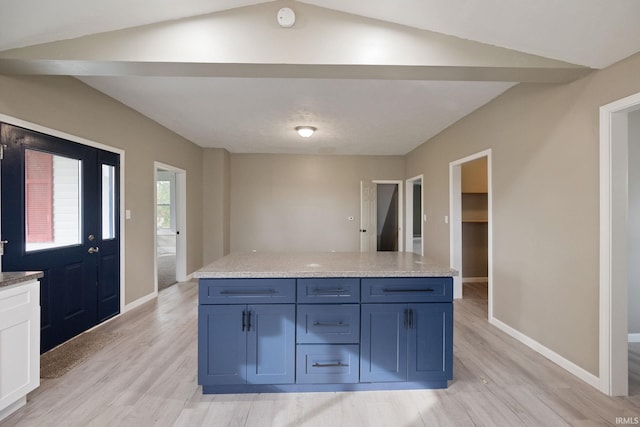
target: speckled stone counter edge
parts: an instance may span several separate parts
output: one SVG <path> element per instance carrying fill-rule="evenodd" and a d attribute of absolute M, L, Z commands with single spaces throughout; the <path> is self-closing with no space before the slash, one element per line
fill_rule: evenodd
<path fill-rule="evenodd" d="M 32 281 L 33 280 L 41 278 L 45 275 L 40 271 L 27 271 L 25 272 L 0 272 L 0 289 L 2 288 Z"/>
<path fill-rule="evenodd" d="M 457 276 L 458 272 L 426 258 L 412 253 L 394 252 L 378 252 L 372 253 L 350 252 L 311 252 L 289 253 L 276 252 L 252 253 L 234 253 L 226 256 L 204 267 L 193 274 L 193 278 L 287 278 L 294 277 L 298 278 L 349 277 L 450 277 Z"/>

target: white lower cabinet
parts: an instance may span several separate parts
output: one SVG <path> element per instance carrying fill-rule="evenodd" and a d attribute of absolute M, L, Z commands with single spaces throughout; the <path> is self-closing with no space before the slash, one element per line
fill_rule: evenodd
<path fill-rule="evenodd" d="M 39 283 L 36 279 L 28 282 L 10 286 L 0 289 L 0 421 L 26 403 L 26 394 L 40 385 L 40 318 Z"/>

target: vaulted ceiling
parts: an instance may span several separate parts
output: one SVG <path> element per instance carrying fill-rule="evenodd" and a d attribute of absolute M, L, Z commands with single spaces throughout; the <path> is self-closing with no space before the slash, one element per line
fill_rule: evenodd
<path fill-rule="evenodd" d="M 234 0 L 112 0 L 103 3 L 79 0 L 0 0 L 0 73 L 72 75 L 203 147 L 220 147 L 240 153 L 404 154 L 519 82 L 564 84 L 640 51 L 640 2 L 636 0 L 511 0 L 421 0 L 383 1 L 361 0 L 254 1 Z M 291 28 L 280 27 L 275 14 L 284 6 L 296 13 L 296 22 Z M 302 140 L 292 129 L 298 125 L 313 125 L 319 129 L 313 137 Z"/>

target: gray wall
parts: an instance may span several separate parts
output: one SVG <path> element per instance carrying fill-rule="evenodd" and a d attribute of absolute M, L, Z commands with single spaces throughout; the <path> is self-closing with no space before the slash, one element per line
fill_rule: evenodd
<path fill-rule="evenodd" d="M 629 233 L 629 239 L 628 243 L 629 251 L 629 327 L 629 333 L 640 334 L 640 110 L 629 114 L 629 185 L 628 189 L 629 199 L 629 213 L 628 217 Z"/>
<path fill-rule="evenodd" d="M 202 226 L 203 234 L 203 264 L 208 264 L 229 253 L 230 245 L 230 153 L 223 149 L 208 148 L 203 150 L 202 162 L 203 174 L 202 196 L 203 206 Z"/>
<path fill-rule="evenodd" d="M 404 156 L 336 156 L 302 155 L 231 154 L 231 251 L 359 251 L 360 180 L 378 180 L 404 179 Z M 353 215 L 353 222 L 347 219 Z"/>
<path fill-rule="evenodd" d="M 598 375 L 599 359 L 599 279 L 599 107 L 640 91 L 640 53 L 627 59 L 572 83 L 562 85 L 520 84 L 453 125 L 412 152 L 407 157 L 407 177 L 423 173 L 425 179 L 424 204 L 428 220 L 425 224 L 425 254 L 442 262 L 449 262 L 449 228 L 442 218 L 448 214 L 448 163 L 491 147 L 493 174 L 493 305 L 496 318 L 593 374 Z"/>
<path fill-rule="evenodd" d="M 154 239 L 156 228 L 154 221 L 154 195 L 155 179 L 154 160 L 187 170 L 187 274 L 202 266 L 202 150 L 194 144 L 175 134 L 144 116 L 73 78 L 61 77 L 0 76 L 0 113 L 126 151 L 124 169 L 125 208 L 132 211 L 131 219 L 125 221 L 126 244 L 125 249 L 125 302 L 129 303 L 154 292 L 154 273 L 153 264 L 155 256 Z"/>

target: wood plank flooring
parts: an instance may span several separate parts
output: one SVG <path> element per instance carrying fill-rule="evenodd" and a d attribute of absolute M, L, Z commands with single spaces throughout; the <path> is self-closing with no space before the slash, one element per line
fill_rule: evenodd
<path fill-rule="evenodd" d="M 202 395 L 196 379 L 196 361 L 197 284 L 189 281 L 162 290 L 157 301 L 150 302 L 102 326 L 102 330 L 119 332 L 118 339 L 59 379 L 42 380 L 42 385 L 29 396 L 27 405 L 2 422 L 2 426 L 274 426 L 395 426 L 589 426 L 616 425 L 616 417 L 640 417 L 640 345 L 633 345 L 630 354 L 630 398 L 609 398 L 487 323 L 486 284 L 465 284 L 465 299 L 455 302 L 454 379 L 447 390 L 385 391 L 366 392 L 218 395 Z"/>

